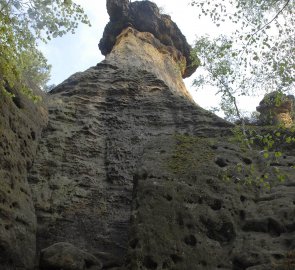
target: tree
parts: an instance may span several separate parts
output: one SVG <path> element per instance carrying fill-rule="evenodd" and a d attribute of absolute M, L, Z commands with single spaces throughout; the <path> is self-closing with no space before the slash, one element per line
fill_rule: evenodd
<path fill-rule="evenodd" d="M 237 118 L 241 118 L 242 116 L 237 105 L 236 98 L 243 95 L 251 95 L 258 92 L 263 93 L 276 90 L 283 92 L 290 92 L 294 91 L 295 74 L 294 70 L 295 66 L 295 32 L 294 27 L 295 19 L 293 15 L 295 6 L 294 1 L 288 0 L 255 0 L 251 1 L 241 0 L 232 0 L 228 1 L 220 0 L 213 1 L 200 0 L 196 1 L 191 1 L 191 4 L 198 7 L 201 11 L 200 16 L 210 16 L 214 23 L 221 28 L 223 24 L 230 23 L 233 30 L 231 36 L 220 36 L 214 39 L 207 37 L 200 37 L 196 42 L 192 56 L 198 56 L 201 60 L 203 68 L 193 83 L 197 86 L 202 86 L 209 84 L 216 86 L 218 90 L 222 95 L 221 108 L 224 110 L 227 117 Z"/>
<path fill-rule="evenodd" d="M 228 120 L 233 121 L 239 119 L 240 124 L 233 128 L 234 138 L 240 142 L 240 146 L 248 150 L 257 149 L 264 159 L 264 172 L 261 176 L 255 177 L 251 169 L 247 173 L 250 177 L 244 179 L 247 183 L 261 185 L 270 188 L 271 184 L 269 176 L 273 174 L 280 183 L 285 180 L 287 175 L 277 166 L 273 164 L 279 164 L 285 150 L 293 146 L 295 142 L 295 126 L 287 129 L 282 126 L 261 128 L 247 125 L 245 119 L 238 106 L 237 98 L 240 96 L 271 92 L 276 91 L 277 106 L 284 102 L 280 97 L 284 97 L 283 93 L 294 93 L 295 71 L 295 32 L 294 27 L 295 19 L 293 15 L 295 4 L 292 0 L 217 0 L 213 1 L 199 0 L 190 2 L 193 6 L 197 6 L 201 11 L 200 16 L 210 16 L 216 26 L 221 28 L 225 24 L 230 24 L 233 30 L 230 36 L 221 35 L 217 38 L 199 37 L 196 42 L 192 54 L 193 59 L 201 60 L 202 68 L 194 81 L 195 86 L 201 87 L 209 84 L 215 86 L 222 97 L 220 106 Z M 235 169 L 240 170 L 239 163 Z"/>
<path fill-rule="evenodd" d="M 58 36 L 61 36 L 68 32 L 74 32 L 80 22 L 90 25 L 86 15 L 80 5 L 75 4 L 72 0 L 0 0 L 0 91 L 9 94 L 7 89 L 17 88 L 28 96 L 34 99 L 36 97 L 32 90 L 36 88 L 43 88 L 48 80 L 50 72 L 50 66 L 43 55 L 38 49 L 38 41 L 46 42 Z"/>

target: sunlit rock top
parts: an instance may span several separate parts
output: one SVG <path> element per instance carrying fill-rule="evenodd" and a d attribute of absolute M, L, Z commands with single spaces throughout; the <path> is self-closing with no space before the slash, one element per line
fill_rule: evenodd
<path fill-rule="evenodd" d="M 259 113 L 260 111 L 260 118 L 264 124 L 282 124 L 287 127 L 292 126 L 295 122 L 295 99 L 293 95 L 286 95 L 281 93 L 277 91 L 275 91 L 266 95 L 260 103 L 258 107 L 256 108 Z"/>
<path fill-rule="evenodd" d="M 193 74 L 197 67 L 197 66 L 193 64 L 190 58 L 190 52 L 191 48 L 186 39 L 177 26 L 171 19 L 170 15 L 161 14 L 156 4 L 149 1 L 136 1 L 131 3 L 129 0 L 107 0 L 107 10 L 110 17 L 110 22 L 106 25 L 102 39 L 100 40 L 99 47 L 103 55 L 109 54 L 112 50 L 116 42 L 117 37 L 121 34 L 124 29 L 131 27 L 140 32 L 149 32 L 164 45 L 176 48 L 184 56 L 185 60 L 182 76 L 184 78 L 188 77 Z"/>

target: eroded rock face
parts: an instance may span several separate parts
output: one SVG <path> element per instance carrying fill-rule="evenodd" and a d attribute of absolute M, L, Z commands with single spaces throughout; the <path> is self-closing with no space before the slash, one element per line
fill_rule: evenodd
<path fill-rule="evenodd" d="M 36 217 L 30 187 L 27 180 L 27 172 L 32 165 L 33 159 L 36 153 L 37 143 L 40 137 L 42 127 L 46 124 L 47 113 L 43 103 L 39 103 L 35 104 L 22 95 L 13 90 L 15 97 L 11 98 L 5 95 L 0 90 L 0 194 L 0 266 L 1 270 L 21 269 L 32 269 L 34 265 L 36 246 Z"/>
<path fill-rule="evenodd" d="M 130 27 L 128 27 L 117 37 L 115 45 L 111 53 L 106 56 L 106 61 L 111 64 L 118 65 L 126 70 L 133 70 L 137 69 L 141 70 L 145 70 L 153 74 L 160 79 L 163 80 L 174 94 L 184 96 L 192 101 L 192 98 L 186 88 L 182 79 L 182 75 L 185 71 L 186 65 L 186 59 L 178 50 L 173 47 L 164 45 L 150 33 L 144 32 L 140 32 Z"/>
<path fill-rule="evenodd" d="M 186 135 L 162 136 L 151 139 L 144 149 L 138 164 L 134 183 L 127 269 L 235 269 L 254 269 L 284 269 L 285 265 L 294 266 L 295 233 L 294 226 L 294 172 L 289 166 L 289 161 L 295 162 L 295 157 L 289 154 L 277 161 L 281 169 L 280 173 L 288 175 L 286 182 L 275 186 L 271 190 L 263 189 L 257 189 L 253 186 L 245 185 L 243 181 L 248 177 L 253 180 L 262 174 L 265 169 L 262 158 L 254 153 L 241 151 L 239 147 L 231 143 L 229 137 L 215 138 L 209 135 L 205 137 L 191 134 Z M 278 180 L 274 175 L 270 173 L 270 177 L 275 184 Z M 251 166 L 261 164 L 251 173 Z M 242 169 L 236 168 L 239 163 Z"/>
<path fill-rule="evenodd" d="M 104 62 L 82 73 L 76 74 L 53 90 L 50 97 L 49 112 L 49 125 L 44 131 L 38 154 L 29 178 L 35 200 L 36 213 L 38 218 L 38 231 L 37 235 L 38 251 L 57 242 L 70 242 L 79 248 L 85 250 L 101 259 L 105 267 L 110 266 L 122 267 L 125 262 L 128 246 L 134 174 L 138 166 L 138 161 L 150 140 L 166 134 L 169 137 L 178 132 L 185 132 L 207 136 L 222 136 L 230 131 L 226 129 L 231 125 L 197 106 L 182 95 L 176 95 L 156 76 L 144 70 L 128 70 Z M 208 129 L 208 123 L 212 128 Z"/>
<path fill-rule="evenodd" d="M 287 127 L 291 127 L 294 123 L 295 119 L 295 100 L 294 96 L 290 95 L 286 95 L 281 93 L 277 91 L 275 91 L 265 95 L 265 96 L 257 108 L 257 111 L 260 112 L 260 120 L 265 124 L 282 124 Z"/>
<path fill-rule="evenodd" d="M 159 269 L 270 269 L 289 263 L 288 254 L 295 249 L 294 210 L 294 172 L 290 167 L 295 161 L 292 152 L 288 152 L 269 167 L 269 177 L 274 184 L 271 190 L 249 186 L 246 182 L 260 177 L 267 171 L 260 154 L 244 151 L 232 141 L 231 124 L 197 106 L 181 92 L 176 93 L 154 74 L 145 70 L 127 68 L 124 61 L 110 64 L 107 60 L 84 72 L 73 75 L 51 92 L 49 108 L 49 123 L 39 147 L 39 152 L 29 178 L 33 191 L 38 221 L 37 243 L 39 251 L 57 242 L 69 242 L 93 255 L 101 261 L 104 269 Z M 286 181 L 278 186 L 274 171 L 277 165 L 286 177 Z M 129 33 L 125 40 L 129 44 Z"/>
<path fill-rule="evenodd" d="M 155 3 L 148 1 L 136 1 L 131 3 L 127 0 L 122 1 L 120 0 L 107 0 L 107 9 L 110 16 L 110 21 L 107 25 L 104 32 L 103 37 L 99 43 L 99 47 L 103 55 L 109 54 L 115 45 L 117 36 L 126 28 L 131 26 L 133 28 L 141 32 L 147 32 L 151 33 L 164 45 L 173 47 L 179 51 L 185 57 L 186 61 L 184 67 L 183 78 L 188 77 L 193 74 L 197 67 L 192 61 L 190 57 L 190 52 L 191 48 L 187 42 L 186 39 L 177 26 L 172 20 L 170 16 L 160 13 L 159 9 Z"/>

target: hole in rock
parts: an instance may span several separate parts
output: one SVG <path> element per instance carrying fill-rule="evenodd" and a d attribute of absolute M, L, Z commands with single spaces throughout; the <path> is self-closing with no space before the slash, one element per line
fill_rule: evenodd
<path fill-rule="evenodd" d="M 240 197 L 240 201 L 243 202 L 246 200 L 246 197 L 242 195 Z"/>
<path fill-rule="evenodd" d="M 158 265 L 152 258 L 151 256 L 145 256 L 143 263 L 144 266 L 148 269 L 156 269 Z"/>
<path fill-rule="evenodd" d="M 12 100 L 16 106 L 17 107 L 20 109 L 24 108 L 24 105 L 23 105 L 19 96 L 15 95 L 12 99 Z"/>
<path fill-rule="evenodd" d="M 196 246 L 197 241 L 194 235 L 188 235 L 190 236 L 186 236 L 184 239 L 185 244 L 189 245 L 190 246 Z"/>
<path fill-rule="evenodd" d="M 136 237 L 135 239 L 133 239 L 129 242 L 129 246 L 133 249 L 135 249 L 137 246 L 139 241 Z"/>
<path fill-rule="evenodd" d="M 172 196 L 171 196 L 168 194 L 163 197 L 168 201 L 171 201 L 172 200 Z"/>
<path fill-rule="evenodd" d="M 244 261 L 239 258 L 234 258 L 233 263 L 233 270 L 246 270 L 247 266 L 247 265 Z"/>
<path fill-rule="evenodd" d="M 218 199 L 215 199 L 211 205 L 210 206 L 212 210 L 220 210 L 222 206 L 222 201 Z"/>
<path fill-rule="evenodd" d="M 245 220 L 246 214 L 244 210 L 240 210 L 239 215 L 241 220 Z"/>
<path fill-rule="evenodd" d="M 34 131 L 31 131 L 31 137 L 33 141 L 36 139 L 36 135 Z"/>
<path fill-rule="evenodd" d="M 252 160 L 248 158 L 242 158 L 243 162 L 248 165 L 252 164 Z"/>
<path fill-rule="evenodd" d="M 227 166 L 228 164 L 224 158 L 218 157 L 215 161 L 215 162 L 219 167 L 223 167 L 222 168 Z"/>
<path fill-rule="evenodd" d="M 172 260 L 175 264 L 179 262 L 183 261 L 183 258 L 176 254 L 171 254 L 170 256 Z"/>

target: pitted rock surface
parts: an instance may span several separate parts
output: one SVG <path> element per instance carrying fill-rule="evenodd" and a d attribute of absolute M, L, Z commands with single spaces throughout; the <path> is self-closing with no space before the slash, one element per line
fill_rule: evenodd
<path fill-rule="evenodd" d="M 243 150 L 234 143 L 231 131 L 232 125 L 199 107 L 182 95 L 177 95 L 153 74 L 137 69 L 132 70 L 102 62 L 95 67 L 74 75 L 52 91 L 49 106 L 49 123 L 39 147 L 38 155 L 29 177 L 34 196 L 38 225 L 37 243 L 40 250 L 57 242 L 70 242 L 80 249 L 86 250 L 102 261 L 104 269 L 229 269 L 277 269 L 292 260 L 292 252 L 295 248 L 295 221 L 294 172 L 291 166 L 295 164 L 294 154 L 287 152 L 271 169 L 278 166 L 287 177 L 286 181 L 268 190 L 247 185 L 243 182 L 249 175 L 254 178 L 265 173 L 265 165 L 260 154 Z M 274 174 L 269 173 L 273 183 L 277 182 Z M 237 164 L 242 164 L 242 169 L 237 170 Z"/>
<path fill-rule="evenodd" d="M 186 59 L 186 67 L 182 77 L 186 78 L 193 74 L 197 67 L 192 61 L 190 57 L 190 52 L 191 48 L 186 39 L 177 26 L 171 19 L 170 15 L 161 14 L 156 4 L 149 1 L 139 1 L 131 2 L 127 0 L 107 0 L 107 9 L 110 16 L 110 21 L 105 28 L 103 36 L 99 43 L 99 47 L 103 55 L 109 54 L 115 45 L 117 36 L 127 27 L 131 27 L 141 32 L 148 32 L 153 34 L 164 45 L 173 47 L 180 51 Z"/>
<path fill-rule="evenodd" d="M 30 174 L 29 180 L 33 191 L 38 222 L 37 244 L 39 250 L 58 242 L 69 242 L 101 259 L 105 265 L 124 265 L 127 253 L 131 210 L 134 171 L 136 171 L 138 159 L 142 156 L 144 146 L 153 138 L 167 134 L 174 134 L 179 131 L 216 137 L 227 134 L 230 124 L 197 106 L 191 101 L 173 93 L 163 82 L 147 71 L 129 71 L 106 63 L 102 63 L 84 72 L 76 74 L 54 89 L 50 96 L 49 109 L 49 123 L 43 134 L 36 160 Z M 208 123 L 213 127 L 208 129 Z"/>
<path fill-rule="evenodd" d="M 13 99 L 5 95 L 0 91 L 0 270 L 21 269 L 32 269 L 34 265 L 34 261 L 36 249 L 36 220 L 35 211 L 30 188 L 27 179 L 27 171 L 31 168 L 36 151 L 42 128 L 46 124 L 47 112 L 43 103 L 34 103 L 15 90 L 9 90 L 16 96 Z"/>

